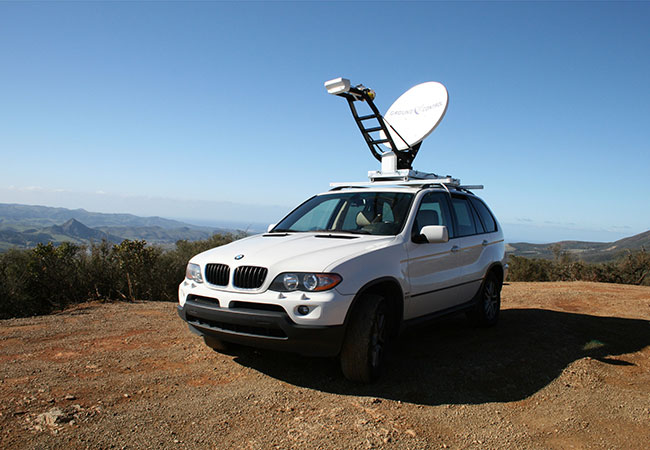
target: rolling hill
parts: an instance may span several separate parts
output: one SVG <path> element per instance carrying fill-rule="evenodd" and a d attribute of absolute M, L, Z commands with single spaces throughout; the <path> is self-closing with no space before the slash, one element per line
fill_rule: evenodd
<path fill-rule="evenodd" d="M 58 244 L 65 242 L 84 244 L 105 240 L 116 244 L 126 239 L 143 239 L 150 243 L 169 245 L 179 240 L 196 240 L 205 239 L 216 233 L 231 232 L 236 230 L 221 228 L 197 226 L 178 221 L 156 217 L 141 217 L 129 214 L 109 214 L 90 212 L 82 209 L 72 210 L 64 208 L 0 203 L 0 251 L 5 251 L 11 248 L 29 248 L 41 243 L 51 242 Z"/>
<path fill-rule="evenodd" d="M 180 228 L 184 227 L 201 228 L 178 221 L 157 217 L 142 217 L 130 214 L 113 214 L 90 212 L 83 209 L 69 210 L 71 209 L 31 205 L 13 204 L 0 203 L 0 224 L 12 224 L 29 225 L 35 227 L 44 227 L 61 224 L 73 218 L 91 228 L 102 226 L 106 227 L 115 226 L 146 227 L 156 226 L 166 229 Z"/>
<path fill-rule="evenodd" d="M 626 251 L 632 251 L 644 249 L 650 249 L 650 230 L 639 234 L 612 242 L 605 243 L 601 242 L 567 241 L 563 241 L 547 244 L 513 243 L 507 245 L 506 250 L 508 254 L 533 258 L 554 259 L 553 246 L 558 245 L 561 252 L 565 252 L 575 259 L 579 259 L 588 262 L 603 262 L 615 259 Z"/>

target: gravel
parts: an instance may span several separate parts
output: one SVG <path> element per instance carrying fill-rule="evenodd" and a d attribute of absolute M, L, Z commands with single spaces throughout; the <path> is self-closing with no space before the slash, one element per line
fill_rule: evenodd
<path fill-rule="evenodd" d="M 460 315 L 406 332 L 396 344 L 387 371 L 377 383 L 366 386 L 345 381 L 335 360 L 239 348 L 231 354 L 219 354 L 206 347 L 177 316 L 174 303 L 91 303 L 50 316 L 0 321 L 0 448 L 104 448 L 381 449 L 647 448 L 650 437 L 650 287 L 575 282 L 571 283 L 510 283 L 504 287 L 501 320 L 495 329 L 474 329 Z"/>

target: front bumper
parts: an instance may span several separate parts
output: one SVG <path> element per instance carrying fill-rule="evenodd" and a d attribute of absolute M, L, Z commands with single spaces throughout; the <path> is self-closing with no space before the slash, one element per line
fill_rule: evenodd
<path fill-rule="evenodd" d="M 227 308 L 188 299 L 183 306 L 178 305 L 178 313 L 181 318 L 186 321 L 193 332 L 203 336 L 210 336 L 225 341 L 261 348 L 293 352 L 311 356 L 334 356 L 339 353 L 343 341 L 345 329 L 344 325 L 329 326 L 301 325 L 294 323 L 286 312 Z"/>

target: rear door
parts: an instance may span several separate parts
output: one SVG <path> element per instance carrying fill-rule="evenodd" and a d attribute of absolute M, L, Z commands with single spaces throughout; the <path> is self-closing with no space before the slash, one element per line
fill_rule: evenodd
<path fill-rule="evenodd" d="M 452 208 L 459 240 L 460 252 L 459 252 L 461 271 L 460 278 L 462 285 L 459 296 L 459 303 L 464 303 L 471 300 L 479 288 L 486 269 L 482 256 L 485 249 L 489 242 L 486 238 L 485 228 L 479 217 L 468 196 L 459 194 L 452 194 Z"/>
<path fill-rule="evenodd" d="M 481 278 L 485 275 L 487 268 L 495 259 L 500 260 L 498 248 L 503 241 L 503 237 L 499 232 L 496 220 L 482 200 L 473 196 L 468 196 L 475 213 L 474 217 L 477 224 L 477 230 L 481 239 L 476 239 L 476 243 L 480 242 L 482 250 L 477 259 L 470 260 L 464 271 L 469 279 Z"/>

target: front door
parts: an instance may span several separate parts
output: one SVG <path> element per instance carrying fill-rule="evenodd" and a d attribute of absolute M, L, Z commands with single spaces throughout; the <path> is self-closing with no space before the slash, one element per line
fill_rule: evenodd
<path fill-rule="evenodd" d="M 424 196 L 419 206 L 412 230 L 412 237 L 420 234 L 421 228 L 428 225 L 442 225 L 447 226 L 450 237 L 449 241 L 445 243 L 419 243 L 417 238 L 409 240 L 406 245 L 408 258 L 407 264 L 410 287 L 410 294 L 406 306 L 405 319 L 412 319 L 434 313 L 448 308 L 457 304 L 458 285 L 461 275 L 460 240 L 454 237 L 453 224 L 447 194 L 439 192 L 431 192 Z"/>

